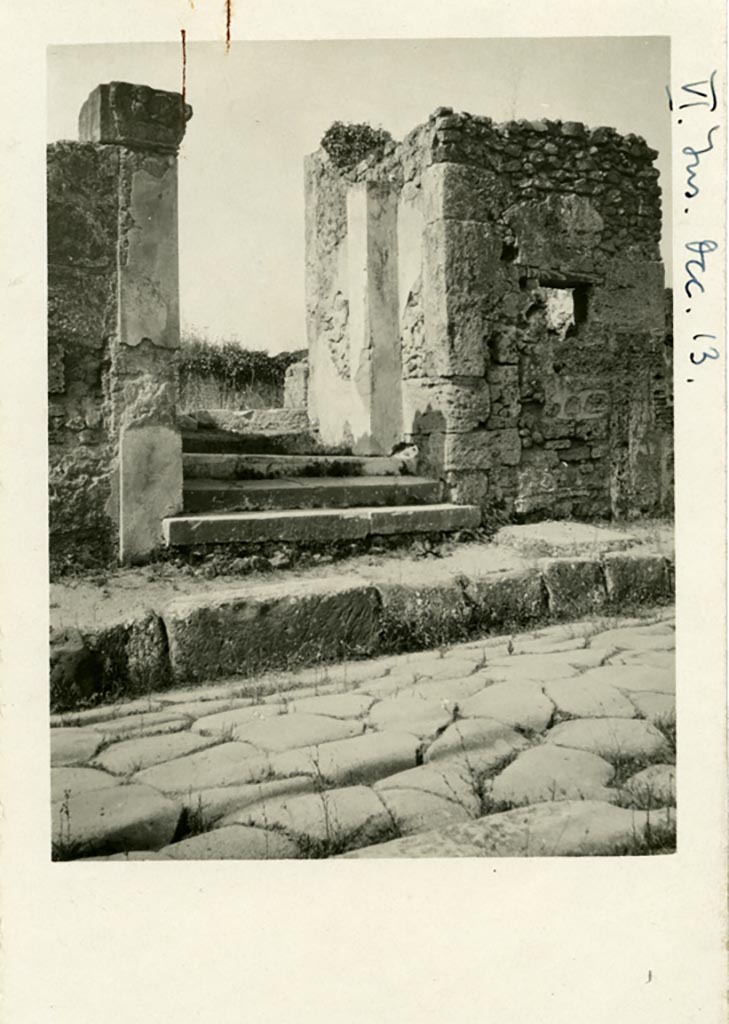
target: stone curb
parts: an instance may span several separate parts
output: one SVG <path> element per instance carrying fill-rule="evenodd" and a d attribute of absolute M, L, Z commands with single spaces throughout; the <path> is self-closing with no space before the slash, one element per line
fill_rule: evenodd
<path fill-rule="evenodd" d="M 346 659 L 420 650 L 597 614 L 630 614 L 640 607 L 665 604 L 674 600 L 674 565 L 663 556 L 614 552 L 593 560 L 577 558 L 545 558 L 534 568 L 471 578 L 460 576 L 430 586 L 416 583 L 367 585 L 359 579 L 342 577 L 291 584 L 268 583 L 218 595 L 180 599 L 129 622 L 97 630 L 61 630 L 51 633 L 51 711 L 68 711 L 99 702 L 139 696 L 170 687 L 234 677 L 249 677 Z"/>

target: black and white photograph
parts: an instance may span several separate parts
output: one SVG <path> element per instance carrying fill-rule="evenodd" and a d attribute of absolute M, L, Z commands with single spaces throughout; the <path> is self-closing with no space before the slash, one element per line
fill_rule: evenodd
<path fill-rule="evenodd" d="M 26 0 L 3 9 L 0 266 L 4 355 L 0 384 L 0 848 L 3 1020 L 41 1024 L 432 1024 L 655 1024 L 725 1024 L 728 914 L 726 185 L 727 17 L 720 0 L 567 0 L 429 5 L 413 0 L 62 0 Z"/>
<path fill-rule="evenodd" d="M 216 44 L 50 48 L 48 56 L 48 376 L 51 657 L 52 858 L 59 860 L 613 856 L 671 854 L 676 844 L 671 227 L 663 192 L 671 188 L 668 38 L 233 43 L 224 63 Z"/>

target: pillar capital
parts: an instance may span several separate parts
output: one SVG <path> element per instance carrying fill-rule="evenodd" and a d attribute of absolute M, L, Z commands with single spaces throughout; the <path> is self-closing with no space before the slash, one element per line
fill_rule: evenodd
<path fill-rule="evenodd" d="M 148 86 L 119 82 L 98 85 L 91 93 L 83 105 L 79 117 L 79 141 L 120 145 L 166 153 L 176 153 L 184 135 L 187 122 L 192 116 L 192 106 L 183 102 L 182 94 L 154 89 Z"/>

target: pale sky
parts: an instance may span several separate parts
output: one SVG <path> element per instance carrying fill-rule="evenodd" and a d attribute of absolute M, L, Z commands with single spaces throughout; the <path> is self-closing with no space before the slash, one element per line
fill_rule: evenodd
<path fill-rule="evenodd" d="M 187 96 L 195 111 L 180 153 L 179 192 L 181 309 L 183 326 L 193 326 L 212 340 L 238 339 L 245 347 L 281 351 L 305 347 L 303 160 L 334 120 L 365 122 L 388 129 L 397 140 L 442 105 L 502 120 L 545 117 L 607 126 L 641 135 L 660 153 L 657 163 L 664 192 L 663 252 L 670 272 L 670 122 L 664 87 L 669 80 L 669 40 L 661 37 L 594 37 L 563 39 L 423 40 L 233 43 L 227 55 L 221 43 L 194 43 L 187 46 Z M 48 141 L 77 138 L 77 117 L 82 103 L 96 85 L 117 79 L 180 92 L 182 69 L 180 45 L 136 44 L 51 47 L 48 53 Z"/>

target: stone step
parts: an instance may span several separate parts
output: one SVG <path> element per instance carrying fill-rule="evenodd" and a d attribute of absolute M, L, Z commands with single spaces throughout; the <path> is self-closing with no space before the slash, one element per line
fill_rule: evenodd
<path fill-rule="evenodd" d="M 268 480 L 238 480 L 226 481 L 206 479 L 185 480 L 184 489 L 184 508 L 187 513 L 232 510 L 336 509 L 363 506 L 394 506 L 432 504 L 442 499 L 442 484 L 435 480 L 411 476 L 355 476 L 351 477 L 315 479 L 303 477 Z"/>
<path fill-rule="evenodd" d="M 181 430 L 183 453 L 272 454 L 321 454 L 321 446 L 316 438 L 308 432 L 292 433 L 241 433 L 209 428 L 203 428 L 195 430 Z"/>
<path fill-rule="evenodd" d="M 184 480 L 206 479 L 227 480 L 252 480 L 300 477 L 312 478 L 331 477 L 396 477 L 408 471 L 409 464 L 399 456 L 358 456 L 329 454 L 319 455 L 299 455 L 248 453 L 238 454 L 187 452 L 183 456 Z"/>
<path fill-rule="evenodd" d="M 384 508 L 370 507 L 336 509 L 268 511 L 173 516 L 163 520 L 164 538 L 168 546 L 189 546 L 203 544 L 247 543 L 254 544 L 272 541 L 314 543 L 359 539 L 374 535 L 384 535 L 452 531 L 477 528 L 482 520 L 479 506 L 440 504 L 391 507 Z"/>

